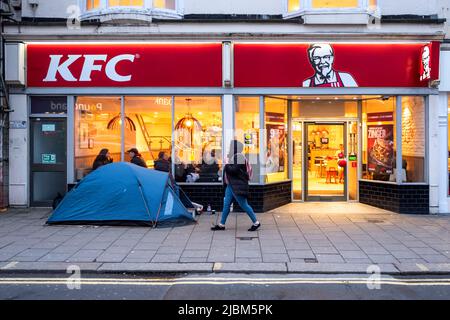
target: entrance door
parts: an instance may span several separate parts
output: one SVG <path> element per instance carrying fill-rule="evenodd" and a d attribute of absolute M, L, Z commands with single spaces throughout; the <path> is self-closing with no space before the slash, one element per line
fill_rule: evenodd
<path fill-rule="evenodd" d="M 328 123 L 314 122 L 306 122 L 304 131 L 305 153 L 305 201 L 347 201 L 347 195 L 346 166 L 340 160 L 345 158 L 346 152 L 346 126 L 345 122 Z"/>
<path fill-rule="evenodd" d="M 31 121 L 31 188 L 30 193 L 32 206 L 51 206 L 53 199 L 59 194 L 64 195 L 66 191 L 67 180 L 66 178 L 67 148 L 66 143 L 67 139 L 66 134 L 66 119 L 58 118 L 33 118 Z"/>

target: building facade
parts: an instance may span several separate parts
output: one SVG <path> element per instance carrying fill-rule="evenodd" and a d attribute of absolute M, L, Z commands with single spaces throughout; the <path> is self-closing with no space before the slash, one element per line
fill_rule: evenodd
<path fill-rule="evenodd" d="M 449 211 L 449 152 L 448 131 L 450 79 L 449 30 L 450 5 L 447 1 L 319 0 L 210 1 L 202 0 L 109 0 L 63 1 L 9 1 L 15 15 L 4 26 L 5 78 L 8 85 L 11 112 L 9 118 L 9 201 L 11 206 L 47 206 L 58 193 L 63 194 L 92 170 L 92 162 L 101 149 L 107 148 L 115 161 L 129 161 L 127 150 L 133 147 L 139 148 L 150 169 L 162 151 L 171 157 L 173 177 L 195 202 L 220 210 L 223 197 L 222 165 L 226 162 L 230 140 L 240 139 L 253 170 L 250 201 L 257 211 L 265 211 L 293 201 L 357 201 L 403 213 L 443 213 Z"/>

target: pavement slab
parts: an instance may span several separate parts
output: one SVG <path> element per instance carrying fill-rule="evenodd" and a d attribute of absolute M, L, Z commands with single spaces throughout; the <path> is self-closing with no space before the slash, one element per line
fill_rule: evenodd
<path fill-rule="evenodd" d="M 376 264 L 391 272 L 445 273 L 450 263 L 450 216 L 429 216 L 401 215 L 360 204 L 328 204 L 296 203 L 257 215 L 264 226 L 256 232 L 248 232 L 248 217 L 242 213 L 231 213 L 225 231 L 210 232 L 210 226 L 215 217 L 207 215 L 200 216 L 197 224 L 172 228 L 145 228 L 101 226 L 44 226 L 46 211 L 31 209 L 21 209 L 21 214 L 14 208 L 0 216 L 0 268 L 47 268 L 57 270 L 71 264 L 78 265 L 83 264 L 120 270 L 120 265 L 136 269 L 158 270 L 164 266 L 170 266 L 169 270 L 177 270 L 176 265 L 191 266 L 202 264 L 223 272 L 249 270 L 246 272 L 296 272 L 301 271 L 316 273 L 349 272 L 366 273 L 367 267 Z M 382 222 L 372 224 L 369 220 L 377 220 Z"/>

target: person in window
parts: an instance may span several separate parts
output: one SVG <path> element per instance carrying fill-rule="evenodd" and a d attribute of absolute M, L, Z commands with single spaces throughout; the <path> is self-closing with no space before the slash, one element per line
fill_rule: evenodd
<path fill-rule="evenodd" d="M 203 159 L 203 162 L 200 169 L 200 177 L 199 181 L 202 182 L 217 182 L 219 177 L 218 173 L 219 171 L 219 166 L 218 162 L 216 158 L 216 150 L 213 149 L 209 154 L 210 156 L 206 158 L 208 159 Z"/>
<path fill-rule="evenodd" d="M 146 163 L 139 152 L 137 148 L 131 148 L 131 149 L 126 152 L 128 152 L 131 159 L 130 162 L 134 164 L 142 167 L 147 168 L 147 167 Z"/>
<path fill-rule="evenodd" d="M 169 160 L 169 158 L 166 152 L 162 151 L 160 151 L 158 155 L 158 159 L 154 162 L 154 169 L 158 171 L 169 172 L 171 172 L 171 164 Z"/>
<path fill-rule="evenodd" d="M 113 158 L 111 157 L 108 149 L 104 148 L 105 149 L 102 149 L 96 157 L 93 163 L 92 170 L 93 171 L 97 169 L 102 166 L 109 164 L 113 162 Z"/>
<path fill-rule="evenodd" d="M 231 140 L 230 151 L 228 155 L 228 162 L 224 168 L 225 195 L 221 222 L 210 229 L 214 231 L 219 230 L 225 230 L 226 221 L 229 214 L 231 205 L 233 198 L 236 199 L 240 207 L 247 213 L 253 224 L 247 231 L 255 231 L 262 225 L 257 219 L 253 209 L 248 203 L 249 189 L 249 180 L 251 179 L 252 171 L 251 166 L 243 154 L 243 144 L 236 140 Z"/>

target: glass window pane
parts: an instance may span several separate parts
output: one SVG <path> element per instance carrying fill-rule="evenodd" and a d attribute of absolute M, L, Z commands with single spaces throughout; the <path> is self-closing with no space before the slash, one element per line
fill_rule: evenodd
<path fill-rule="evenodd" d="M 288 12 L 294 12 L 299 10 L 300 8 L 300 0 L 288 0 Z"/>
<path fill-rule="evenodd" d="M 294 200 L 302 200 L 302 181 L 303 183 L 302 174 L 303 152 L 302 146 L 303 136 L 303 132 L 302 128 L 303 124 L 302 122 L 297 120 L 292 120 L 292 146 L 293 150 L 292 152 L 293 156 L 292 167 L 293 191 L 293 196 Z"/>
<path fill-rule="evenodd" d="M 155 8 L 164 9 L 168 9 L 175 10 L 176 4 L 176 0 L 153 0 L 153 7 Z"/>
<path fill-rule="evenodd" d="M 406 171 L 406 182 L 424 182 L 425 180 L 424 174 L 425 160 L 425 104 L 424 97 L 402 97 L 402 155 L 403 159 L 402 164 L 403 168 L 402 172 Z"/>
<path fill-rule="evenodd" d="M 259 154 L 259 143 L 260 115 L 259 111 L 260 101 L 260 97 L 238 97 L 236 101 L 235 124 L 235 139 L 243 143 L 244 145 L 244 153 L 252 166 L 253 174 L 250 182 L 258 183 L 260 175 Z"/>
<path fill-rule="evenodd" d="M 175 150 L 175 179 L 179 182 L 220 182 L 222 179 L 221 167 L 222 169 L 222 122 L 221 97 L 200 97 L 175 97 L 175 126 L 174 130 Z"/>
<path fill-rule="evenodd" d="M 448 192 L 450 196 L 450 124 L 450 94 L 448 94 L 448 171 L 449 183 Z"/>
<path fill-rule="evenodd" d="M 172 98 L 169 96 L 153 96 L 149 97 L 125 97 L 125 108 L 126 120 L 130 125 L 125 126 L 125 151 L 136 147 L 149 168 L 154 168 L 154 161 L 158 159 L 160 152 L 164 152 L 167 158 L 166 160 L 171 160 L 172 106 Z M 125 155 L 125 161 L 131 161 L 127 152 Z"/>
<path fill-rule="evenodd" d="M 274 182 L 286 180 L 288 178 L 287 153 L 287 99 L 265 98 L 265 122 L 266 138 L 265 167 L 266 171 L 265 182 Z"/>
<path fill-rule="evenodd" d="M 363 100 L 362 104 L 363 110 L 363 116 L 362 133 L 363 137 L 362 164 L 362 179 L 396 182 L 394 173 L 395 161 L 396 134 L 395 125 L 395 108 L 396 102 L 395 98 L 384 99 Z"/>
<path fill-rule="evenodd" d="M 359 3 L 358 4 L 359 0 L 312 0 L 312 8 L 354 8 L 358 7 Z"/>
<path fill-rule="evenodd" d="M 75 174 L 76 180 L 80 180 L 92 170 L 94 160 L 101 150 L 105 148 L 108 149 L 110 154 L 114 161 L 120 161 L 121 157 L 121 117 L 120 115 L 121 97 L 77 97 L 75 107 Z"/>
<path fill-rule="evenodd" d="M 95 9 L 100 7 L 100 4 L 101 0 L 86 0 L 86 9 L 88 10 Z"/>
<path fill-rule="evenodd" d="M 121 6 L 141 6 L 141 8 L 144 4 L 144 0 L 109 0 L 109 5 L 110 7 Z"/>

